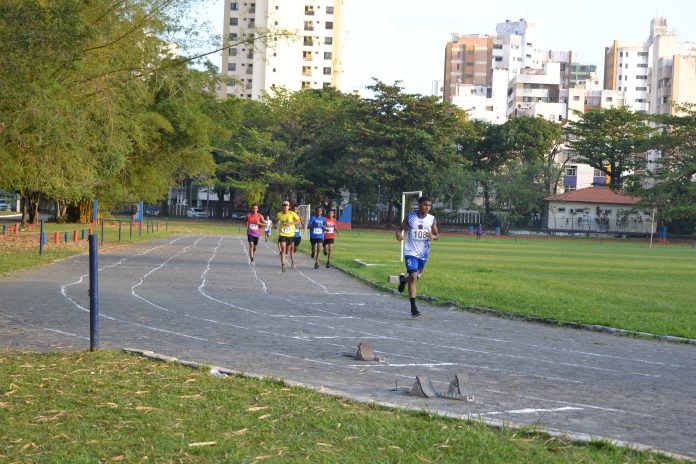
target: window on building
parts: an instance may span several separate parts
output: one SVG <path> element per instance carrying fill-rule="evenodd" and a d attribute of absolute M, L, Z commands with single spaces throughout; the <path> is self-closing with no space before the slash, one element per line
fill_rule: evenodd
<path fill-rule="evenodd" d="M 238 24 L 238 18 L 234 17 L 230 18 L 230 25 L 235 26 L 239 25 Z"/>
<path fill-rule="evenodd" d="M 331 60 L 332 58 L 332 52 L 324 52 L 324 59 L 327 60 Z"/>
<path fill-rule="evenodd" d="M 306 61 L 312 61 L 312 59 L 313 55 L 311 51 L 303 51 L 303 60 Z"/>
<path fill-rule="evenodd" d="M 638 91 L 647 91 L 647 87 L 636 87 L 635 90 Z"/>
<path fill-rule="evenodd" d="M 236 71 L 236 63 L 228 63 L 228 71 Z"/>
<path fill-rule="evenodd" d="M 573 97 L 573 101 L 579 101 L 580 99 L 580 97 L 578 95 L 574 95 Z"/>
<path fill-rule="evenodd" d="M 255 26 L 255 19 L 251 18 L 248 21 L 248 28 L 254 28 Z"/>
<path fill-rule="evenodd" d="M 309 15 L 311 16 L 315 14 L 314 11 L 314 6 L 312 5 L 305 5 L 305 15 Z"/>
<path fill-rule="evenodd" d="M 328 82 L 324 82 L 322 86 L 323 89 L 326 89 L 331 88 L 331 83 Z"/>
<path fill-rule="evenodd" d="M 567 167 L 566 166 L 566 171 L 565 175 L 568 176 L 576 176 L 577 174 L 577 167 L 576 165 L 572 165 Z"/>
<path fill-rule="evenodd" d="M 574 186 L 565 186 L 564 189 L 564 193 L 571 192 L 576 190 L 576 187 Z"/>
<path fill-rule="evenodd" d="M 606 175 L 599 169 L 596 168 L 595 167 L 593 176 L 596 177 L 602 177 Z"/>
<path fill-rule="evenodd" d="M 232 40 L 236 40 L 238 38 L 238 34 L 236 33 L 229 33 L 229 39 Z"/>
<path fill-rule="evenodd" d="M 613 97 L 609 96 L 607 98 L 606 96 L 606 100 L 607 102 L 611 102 L 613 101 Z"/>
<path fill-rule="evenodd" d="M 331 75 L 331 67 L 324 67 L 323 70 L 323 74 L 326 75 Z"/>
<path fill-rule="evenodd" d="M 313 44 L 313 38 L 310 36 L 304 36 L 303 41 L 303 45 L 306 46 L 312 46 Z"/>
<path fill-rule="evenodd" d="M 229 55 L 232 56 L 236 56 L 237 54 L 237 48 L 229 48 L 228 51 Z"/>
<path fill-rule="evenodd" d="M 232 11 L 238 11 L 239 9 L 239 3 L 237 2 L 232 2 L 230 5 Z"/>
<path fill-rule="evenodd" d="M 312 21 L 304 21 L 304 30 L 307 31 L 313 31 L 314 29 L 314 25 Z"/>
<path fill-rule="evenodd" d="M 334 14 L 334 7 L 332 6 L 327 6 L 326 9 L 326 13 L 329 14 Z"/>
<path fill-rule="evenodd" d="M 325 24 L 325 29 L 329 30 L 333 29 L 333 22 L 331 21 L 326 21 Z"/>
<path fill-rule="evenodd" d="M 332 37 L 325 37 L 324 42 L 325 45 L 332 45 L 333 40 Z"/>
<path fill-rule="evenodd" d="M 646 63 L 639 63 L 638 62 L 637 67 L 642 68 L 647 68 L 648 66 L 648 64 Z"/>
<path fill-rule="evenodd" d="M 648 55 L 648 52 L 638 52 L 638 56 L 645 57 L 649 56 Z"/>
<path fill-rule="evenodd" d="M 648 78 L 648 76 L 646 75 L 640 75 L 636 76 L 636 79 L 641 80 L 647 80 Z"/>
<path fill-rule="evenodd" d="M 558 212 L 565 212 L 566 210 L 566 208 L 564 207 L 559 207 L 558 210 Z"/>
<path fill-rule="evenodd" d="M 487 111 L 491 112 L 494 111 L 494 107 L 492 106 L 486 106 L 485 110 L 486 108 L 486 112 Z"/>

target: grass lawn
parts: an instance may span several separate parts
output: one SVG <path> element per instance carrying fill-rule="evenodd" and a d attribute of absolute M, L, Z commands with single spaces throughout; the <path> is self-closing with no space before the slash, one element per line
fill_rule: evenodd
<path fill-rule="evenodd" d="M 46 223 L 44 229 L 47 235 L 47 242 L 44 248 L 43 255 L 39 255 L 39 225 L 28 231 L 22 231 L 17 235 L 0 236 L 0 276 L 13 272 L 49 263 L 73 255 L 88 252 L 88 240 L 81 240 L 83 229 L 88 235 L 89 224 L 64 224 Z M 120 241 L 119 237 L 119 218 L 105 222 L 104 235 L 104 252 L 119 246 L 126 246 L 142 240 L 148 240 L 180 234 L 242 234 L 244 223 L 238 222 L 233 223 L 220 221 L 198 221 L 182 219 L 145 218 L 141 230 L 136 225 L 132 225 L 126 216 L 120 220 Z M 101 239 L 101 226 L 96 226 L 93 231 Z M 59 233 L 60 245 L 55 245 L 55 232 Z M 73 242 L 73 232 L 77 230 L 78 242 Z M 65 232 L 68 232 L 69 243 L 65 245 Z"/>
<path fill-rule="evenodd" d="M 468 236 L 446 235 L 433 244 L 425 272 L 418 285 L 419 293 L 457 302 L 466 306 L 478 306 L 552 319 L 602 325 L 666 335 L 696 338 L 696 251 L 689 245 L 654 245 L 651 250 L 647 243 L 580 239 L 558 240 L 516 239 L 487 237 L 478 242 Z M 403 264 L 399 263 L 399 249 L 392 233 L 354 232 L 341 233 L 335 246 L 336 264 L 375 282 L 387 285 L 387 276 L 404 272 Z M 353 262 L 354 258 L 383 266 L 365 267 Z"/>
<path fill-rule="evenodd" d="M 585 463 L 674 462 L 664 456 L 621 449 L 600 441 L 585 445 L 564 441 L 528 431 L 498 430 L 480 424 L 353 403 L 321 395 L 306 389 L 288 386 L 276 381 L 237 377 L 217 378 L 203 371 L 113 351 L 35 354 L 0 351 L 0 462 L 54 462 L 58 463 L 117 462 L 196 463 L 205 462 L 357 462 Z"/>

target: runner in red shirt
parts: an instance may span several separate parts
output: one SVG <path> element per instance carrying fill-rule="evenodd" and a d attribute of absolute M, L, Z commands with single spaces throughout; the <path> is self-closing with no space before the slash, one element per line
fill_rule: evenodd
<path fill-rule="evenodd" d="M 247 230 L 247 236 L 249 244 L 249 253 L 251 266 L 254 266 L 254 257 L 256 246 L 258 245 L 258 241 L 261 235 L 261 229 L 266 223 L 262 215 L 258 211 L 259 207 L 255 203 L 252 207 L 252 212 L 247 215 L 247 220 L 246 224 Z"/>
<path fill-rule="evenodd" d="M 337 227 L 337 221 L 334 216 L 334 210 L 328 210 L 328 216 L 325 221 L 324 232 L 323 252 L 327 257 L 326 268 L 330 268 L 330 263 L 335 236 L 338 234 Z"/>

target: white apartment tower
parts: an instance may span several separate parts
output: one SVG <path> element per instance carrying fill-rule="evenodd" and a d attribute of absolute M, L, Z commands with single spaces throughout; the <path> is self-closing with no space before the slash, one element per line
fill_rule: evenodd
<path fill-rule="evenodd" d="M 292 91 L 303 89 L 320 89 L 330 87 L 341 89 L 343 36 L 343 12 L 344 0 L 257 0 L 250 2 L 225 0 L 224 27 L 230 47 L 222 53 L 222 75 L 235 78 L 235 82 L 223 87 L 220 96 L 257 99 L 274 87 L 284 87 Z M 249 43 L 249 39 L 269 36 L 271 40 Z M 273 36 L 280 31 L 290 32 L 291 37 Z"/>
<path fill-rule="evenodd" d="M 667 19 L 658 16 L 651 21 L 650 35 L 646 42 L 624 42 L 615 40 L 612 46 L 605 48 L 605 70 L 604 89 L 620 90 L 625 93 L 626 105 L 635 111 L 657 114 L 670 114 L 674 112 L 672 102 L 684 103 L 689 102 L 696 103 L 696 67 L 696 43 L 678 42 L 676 31 L 667 28 Z"/>

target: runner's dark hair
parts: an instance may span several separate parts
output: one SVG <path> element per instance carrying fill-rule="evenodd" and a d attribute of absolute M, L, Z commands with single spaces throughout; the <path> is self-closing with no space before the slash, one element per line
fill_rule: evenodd
<path fill-rule="evenodd" d="M 418 203 L 420 204 L 427 201 L 432 203 L 432 199 L 429 197 L 425 195 L 424 195 L 420 197 L 419 196 Z"/>

